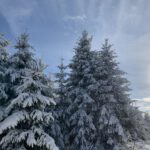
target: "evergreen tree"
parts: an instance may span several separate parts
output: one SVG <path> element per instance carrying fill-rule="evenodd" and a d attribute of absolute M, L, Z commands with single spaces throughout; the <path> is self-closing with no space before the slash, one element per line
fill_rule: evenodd
<path fill-rule="evenodd" d="M 6 48 L 8 46 L 9 42 L 5 39 L 4 39 L 3 35 L 0 35 L 0 121 L 2 121 L 6 114 L 5 112 L 5 108 L 8 102 L 8 83 L 6 75 L 7 64 L 8 58 L 8 54 Z M 0 134 L 0 141 L 2 137 Z M 1 145 L 0 148 L 1 150 Z"/>
<path fill-rule="evenodd" d="M 117 58 L 116 57 L 113 50 L 111 50 L 111 46 L 112 45 L 108 44 L 108 40 L 105 40 L 105 43 L 103 44 L 102 51 L 94 52 L 93 53 L 93 69 L 94 75 L 96 82 L 96 84 L 94 84 L 92 94 L 93 92 L 93 99 L 95 99 L 95 116 L 94 120 L 96 128 L 97 137 L 96 146 L 98 150 L 103 144 L 103 148 L 106 149 L 116 150 L 120 149 L 132 135 L 131 131 L 137 132 L 136 131 L 136 127 L 131 118 L 131 112 L 135 111 L 135 109 L 131 104 L 132 100 L 131 102 L 129 95 L 129 83 L 125 77 L 124 76 L 124 72 L 120 70 L 118 63 L 115 58 Z M 135 118 L 135 113 L 134 116 Z"/>
<path fill-rule="evenodd" d="M 145 113 L 144 116 L 145 121 L 150 125 L 150 115 L 147 113 Z"/>
<path fill-rule="evenodd" d="M 113 51 L 111 51 L 111 45 L 108 45 L 108 41 L 106 40 L 101 52 L 93 52 L 93 65 L 94 71 L 93 69 L 95 80 L 98 81 L 94 84 L 92 94 L 94 100 L 95 98 L 95 114 L 94 121 L 96 128 L 97 133 L 96 142 L 96 147 L 98 150 L 101 146 L 104 149 L 108 149 L 115 150 L 119 149 L 120 145 L 124 139 L 125 137 L 124 130 L 117 115 L 115 110 L 116 110 L 118 104 L 113 92 L 113 88 L 112 81 L 115 76 L 117 72 L 117 64 L 114 59 Z"/>
<path fill-rule="evenodd" d="M 48 95 L 47 92 L 49 88 L 47 77 L 43 73 L 43 66 L 37 62 L 31 50 L 32 48 L 28 42 L 28 35 L 22 34 L 20 38 L 19 38 L 15 47 L 18 51 L 11 57 L 9 61 L 11 65 L 8 71 L 12 84 L 12 88 L 15 93 L 14 97 L 10 101 L 7 107 L 8 116 L 0 122 L 0 133 L 3 137 L 0 144 L 4 150 L 58 150 L 52 137 L 47 134 L 44 130 L 46 124 L 53 120 L 52 112 L 47 112 L 46 109 L 47 106 L 55 104 L 53 98 Z"/>
<path fill-rule="evenodd" d="M 57 84 L 58 88 L 56 89 L 56 93 L 59 97 L 58 102 L 59 104 L 59 101 L 63 102 L 61 103 L 65 105 L 66 99 L 66 89 L 67 77 L 67 73 L 66 72 L 67 66 L 64 66 L 63 60 L 65 59 L 61 58 L 61 63 L 58 67 L 59 71 L 60 72 L 56 73 L 56 82 L 58 85 Z"/>
<path fill-rule="evenodd" d="M 8 83 L 6 77 L 6 73 L 5 75 L 7 67 L 8 55 L 6 48 L 8 46 L 9 42 L 5 39 L 4 39 L 3 35 L 0 35 L 0 122 L 4 116 L 4 108 L 6 104 L 8 99 L 8 95 L 7 90 L 8 92 L 7 83 Z"/>
<path fill-rule="evenodd" d="M 147 112 L 146 114 L 145 112 L 144 117 L 145 124 L 146 128 L 145 126 L 146 134 L 148 135 L 147 139 L 150 139 L 150 116 Z"/>
<path fill-rule="evenodd" d="M 65 145 L 66 126 L 66 121 L 65 123 L 66 117 L 65 112 L 67 108 L 66 94 L 67 90 L 66 92 L 67 73 L 65 71 L 67 67 L 65 65 L 64 67 L 63 59 L 62 57 L 61 62 L 61 63 L 58 67 L 59 71 L 60 72 L 56 73 L 56 81 L 55 81 L 57 85 L 56 84 L 57 88 L 55 90 L 56 95 L 55 97 L 56 101 L 56 105 L 53 110 L 53 115 L 55 119 L 53 124 L 51 126 L 50 132 L 54 138 L 57 145 L 59 146 L 60 150 L 66 150 Z"/>
<path fill-rule="evenodd" d="M 112 89 L 113 95 L 115 99 L 117 102 L 115 109 L 116 114 L 119 119 L 126 134 L 126 139 L 129 140 L 142 139 L 146 139 L 145 129 L 144 122 L 142 115 L 142 114 L 137 108 L 132 105 L 134 101 L 130 99 L 130 93 L 129 95 L 130 90 L 129 85 L 130 85 L 129 81 L 125 78 L 125 75 L 126 73 L 119 69 L 119 63 L 115 61 L 116 56 L 111 48 L 111 45 L 108 44 L 108 40 L 106 40 L 105 45 L 103 48 L 101 56 L 102 57 L 106 56 L 107 58 L 108 65 L 112 65 L 110 63 L 112 62 L 113 65 L 114 62 L 114 66 L 110 67 L 109 70 L 112 78 L 110 81 L 110 82 L 112 85 Z M 106 52 L 105 50 L 106 48 Z"/>
<path fill-rule="evenodd" d="M 67 86 L 69 102 L 70 103 L 68 108 L 67 113 L 70 116 L 68 121 L 69 123 L 69 140 L 68 138 L 69 144 L 68 149 L 71 150 L 89 150 L 94 148 L 94 145 L 93 140 L 95 131 L 95 127 L 93 123 L 92 112 L 91 108 L 92 108 L 93 99 L 92 99 L 87 91 L 91 90 L 86 88 L 92 83 L 94 79 L 93 79 L 90 66 L 91 56 L 90 48 L 91 44 L 91 38 L 89 38 L 87 33 L 88 32 L 84 31 L 81 38 L 80 39 L 76 48 L 75 49 L 75 54 L 69 66 L 71 70 L 68 81 Z"/>
<path fill-rule="evenodd" d="M 141 140 L 148 140 L 146 139 L 150 138 L 150 133 L 147 125 L 145 121 L 143 116 L 143 112 L 139 111 L 138 107 L 134 107 L 136 106 L 133 107 L 132 105 L 130 106 L 126 109 L 127 111 L 127 113 L 129 117 L 128 121 L 127 118 L 125 121 L 125 118 L 123 124 L 125 129 L 130 133 L 129 136 L 128 140 L 131 141 L 136 141 L 140 139 Z"/>

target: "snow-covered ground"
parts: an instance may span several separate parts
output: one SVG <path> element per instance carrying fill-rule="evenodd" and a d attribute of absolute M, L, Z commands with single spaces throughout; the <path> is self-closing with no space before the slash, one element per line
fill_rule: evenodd
<path fill-rule="evenodd" d="M 150 150 L 150 141 L 146 142 L 140 141 L 142 142 L 130 143 L 129 142 L 128 147 L 129 149 L 127 150 Z"/>

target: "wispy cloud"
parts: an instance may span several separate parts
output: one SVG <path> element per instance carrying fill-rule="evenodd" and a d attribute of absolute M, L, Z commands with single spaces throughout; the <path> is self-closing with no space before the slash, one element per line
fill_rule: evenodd
<path fill-rule="evenodd" d="M 36 4 L 34 0 L 30 1 L 30 0 L 1 0 L 0 5 L 0 12 L 5 18 L 9 25 L 11 29 L 14 34 L 18 34 L 19 33 L 27 27 L 27 22 L 30 17 L 32 14 L 32 12 Z"/>
<path fill-rule="evenodd" d="M 141 111 L 145 112 L 150 113 L 150 97 L 144 97 L 146 98 L 138 99 L 134 99 L 135 101 L 135 106 L 137 106 Z"/>
<path fill-rule="evenodd" d="M 76 16 L 66 16 L 64 17 L 64 21 L 75 21 L 76 22 L 81 21 L 85 21 L 87 17 L 85 16 L 87 15 L 78 15 Z"/>

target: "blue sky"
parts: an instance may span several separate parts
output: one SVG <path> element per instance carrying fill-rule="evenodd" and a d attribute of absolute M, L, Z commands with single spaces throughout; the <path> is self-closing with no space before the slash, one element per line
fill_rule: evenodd
<path fill-rule="evenodd" d="M 30 35 L 30 40 L 36 51 L 38 57 L 40 57 L 49 65 L 48 70 L 50 72 L 56 72 L 56 67 L 60 61 L 60 57 L 65 57 L 65 64 L 70 60 L 73 54 L 73 49 L 79 36 L 80 36 L 82 30 L 86 29 L 93 37 L 92 48 L 95 50 L 100 48 L 105 38 L 109 38 L 118 56 L 118 60 L 122 69 L 128 73 L 127 76 L 131 83 L 132 93 L 133 98 L 150 100 L 150 41 L 149 43 L 150 35 L 150 0 L 77 0 L 0 0 L 0 33 L 4 33 L 8 39 L 12 41 L 12 44 L 10 50 L 13 54 L 14 50 L 13 47 L 16 37 L 21 33 L 27 31 Z"/>

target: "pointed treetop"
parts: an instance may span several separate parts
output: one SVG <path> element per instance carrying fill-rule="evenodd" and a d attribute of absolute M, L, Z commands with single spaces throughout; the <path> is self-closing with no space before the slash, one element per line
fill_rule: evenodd
<path fill-rule="evenodd" d="M 0 62 L 2 62 L 6 61 L 7 57 L 8 59 L 8 54 L 6 48 L 9 44 L 9 41 L 6 40 L 3 35 L 0 34 Z"/>
<path fill-rule="evenodd" d="M 60 62 L 60 66 L 64 67 L 64 59 L 65 58 L 61 57 Z"/>
<path fill-rule="evenodd" d="M 105 56 L 107 56 L 106 59 L 108 59 L 110 62 L 113 58 L 113 63 L 114 61 L 116 65 L 120 64 L 117 62 L 116 62 L 115 58 L 116 60 L 117 56 L 116 53 L 114 49 L 112 49 L 112 44 L 109 44 L 109 40 L 107 39 L 105 39 L 105 41 L 103 45 L 102 46 L 102 50 L 101 48 L 102 51 L 100 53 Z"/>
<path fill-rule="evenodd" d="M 85 29 L 82 33 L 82 37 L 88 37 L 88 33 Z"/>
<path fill-rule="evenodd" d="M 110 44 L 109 45 L 109 40 L 106 38 L 104 43 L 102 47 L 103 50 L 111 50 L 109 49 L 113 46 Z"/>
<path fill-rule="evenodd" d="M 56 78 L 62 78 L 60 79 L 64 81 L 65 79 L 63 78 L 65 78 L 67 74 L 66 75 L 65 71 L 67 68 L 68 67 L 64 65 L 64 59 L 65 58 L 61 57 L 60 64 L 57 66 L 59 70 L 59 73 L 56 73 Z M 58 81 L 57 79 L 56 82 Z"/>
<path fill-rule="evenodd" d="M 17 39 L 17 43 L 15 47 L 16 49 L 23 50 L 30 48 L 33 49 L 31 45 L 28 43 L 29 39 L 29 35 L 26 33 L 25 33 L 21 34 L 21 36 Z"/>
<path fill-rule="evenodd" d="M 61 64 L 63 64 L 64 60 L 63 56 L 62 58 L 61 56 Z"/>
<path fill-rule="evenodd" d="M 0 48 L 2 48 L 7 47 L 9 43 L 4 37 L 1 33 L 0 36 Z"/>
<path fill-rule="evenodd" d="M 64 69 L 65 68 L 64 63 L 64 58 L 62 56 L 60 60 L 60 65 L 57 67 L 60 69 Z"/>
<path fill-rule="evenodd" d="M 88 33 L 85 29 L 82 33 L 82 35 L 81 39 L 88 39 L 90 42 L 92 39 L 92 37 L 88 37 Z"/>
<path fill-rule="evenodd" d="M 88 36 L 88 32 L 85 30 L 83 31 L 78 43 L 77 43 L 79 46 L 84 47 L 86 45 L 90 45 L 92 40 L 92 39 L 93 38 Z"/>
<path fill-rule="evenodd" d="M 108 45 L 108 41 L 109 41 L 107 37 L 105 40 L 105 44 Z"/>

